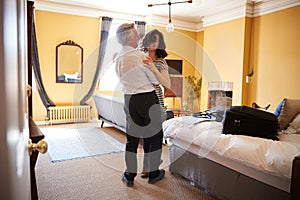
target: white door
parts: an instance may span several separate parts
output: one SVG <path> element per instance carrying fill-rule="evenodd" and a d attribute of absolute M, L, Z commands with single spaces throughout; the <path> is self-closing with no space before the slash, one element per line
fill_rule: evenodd
<path fill-rule="evenodd" d="M 0 199 L 15 200 L 31 199 L 30 186 L 30 166 L 28 152 L 28 140 L 29 136 L 28 119 L 28 112 L 26 92 L 27 56 L 27 30 L 26 7 L 26 0 L 1 0 L 0 3 L 0 75 L 0 157 L 1 161 L 0 168 Z"/>

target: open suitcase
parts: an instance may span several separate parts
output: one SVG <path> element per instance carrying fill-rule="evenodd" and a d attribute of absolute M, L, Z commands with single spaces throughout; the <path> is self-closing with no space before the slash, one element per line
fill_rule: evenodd
<path fill-rule="evenodd" d="M 256 137 L 260 137 L 269 139 L 278 140 L 277 135 L 278 124 L 278 120 L 276 116 L 272 113 L 265 111 L 256 109 L 246 106 L 233 106 L 225 112 L 225 117 L 223 123 L 223 127 L 222 134 L 235 134 L 252 136 Z"/>

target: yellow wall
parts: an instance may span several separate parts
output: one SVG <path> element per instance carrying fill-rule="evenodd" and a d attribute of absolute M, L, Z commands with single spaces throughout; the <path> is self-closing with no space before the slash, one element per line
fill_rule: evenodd
<path fill-rule="evenodd" d="M 176 30 L 168 34 L 163 27 L 148 27 L 148 30 L 158 28 L 164 34 L 170 59 L 183 59 L 183 76 L 192 75 L 203 75 L 203 87 L 201 95 L 201 110 L 205 110 L 207 106 L 207 81 L 230 81 L 234 82 L 233 99 L 233 105 L 250 105 L 253 101 L 263 106 L 270 103 L 273 111 L 283 97 L 300 98 L 299 88 L 300 60 L 300 6 L 295 7 L 251 19 L 246 17 L 210 26 L 198 33 L 194 32 Z M 99 19 L 94 18 L 40 11 L 35 11 L 36 27 L 39 55 L 43 80 L 47 92 L 51 100 L 56 104 L 78 104 L 79 100 L 85 95 L 90 86 L 94 72 L 98 53 L 99 33 Z M 84 61 L 83 84 L 57 84 L 55 77 L 55 45 L 70 39 L 84 47 Z M 33 112 L 34 120 L 44 120 L 46 116 L 46 111 L 42 104 L 37 92 L 33 92 Z M 253 65 L 254 75 L 249 84 L 245 84 L 245 77 Z M 175 107 L 180 107 L 182 102 L 176 98 Z M 87 103 L 95 105 L 90 98 Z M 251 26 L 254 34 L 251 36 Z M 96 116 L 95 109 L 92 117 Z M 172 105 L 172 101 L 167 104 Z"/>
<path fill-rule="evenodd" d="M 271 104 L 270 110 L 274 110 L 281 100 L 286 97 L 291 98 L 300 98 L 300 84 L 299 79 L 300 69 L 299 65 L 300 61 L 300 6 L 295 7 L 253 18 L 242 18 L 226 22 L 204 28 L 204 35 L 203 76 L 205 80 L 203 84 L 201 107 L 202 110 L 207 108 L 207 81 L 217 79 L 224 81 L 231 81 L 234 83 L 233 96 L 233 105 L 246 105 L 250 106 L 252 102 L 256 102 L 260 105 L 264 106 Z M 245 82 L 245 78 L 253 66 L 254 74 L 249 84 Z"/>
<path fill-rule="evenodd" d="M 71 104 L 78 105 L 83 96 L 86 94 L 91 84 L 95 70 L 96 62 L 98 53 L 99 37 L 100 30 L 99 19 L 93 18 L 42 11 L 37 10 L 35 13 L 35 19 L 38 49 L 42 78 L 47 94 L 54 104 L 59 105 L 69 105 Z M 57 45 L 68 40 L 71 40 L 83 47 L 84 62 L 83 71 L 83 83 L 81 84 L 56 83 L 56 79 L 55 50 Z M 38 92 L 36 90 L 33 94 L 33 116 L 34 120 L 45 120 L 46 115 L 46 111 L 40 99 Z M 93 102 L 90 98 L 87 103 L 93 106 Z"/>
<path fill-rule="evenodd" d="M 152 26 L 147 28 L 147 32 L 155 28 L 162 32 L 164 36 L 167 48 L 166 49 L 169 55 L 168 55 L 167 59 L 182 59 L 183 61 L 183 76 L 196 73 L 195 72 L 195 66 L 194 68 L 196 57 L 196 53 L 195 51 L 197 44 L 196 42 L 197 34 L 194 32 L 179 30 L 175 29 L 175 31 L 170 33 L 166 32 L 165 27 Z"/>
<path fill-rule="evenodd" d="M 271 110 L 274 110 L 278 104 L 284 97 L 293 98 L 300 98 L 300 41 L 300 6 L 291 8 L 254 18 L 254 53 L 253 57 L 254 69 L 254 75 L 249 86 L 248 103 L 255 101 L 264 106 L 270 103 L 271 105 Z"/>
<path fill-rule="evenodd" d="M 97 60 L 100 29 L 99 20 L 95 18 L 64 14 L 37 10 L 35 13 L 35 18 L 37 37 L 40 64 L 43 81 L 47 93 L 51 100 L 57 105 L 68 105 L 73 104 L 78 105 L 83 96 L 84 96 L 90 87 L 95 70 Z M 84 59 L 83 84 L 76 84 L 56 83 L 55 52 L 55 46 L 67 40 L 72 40 L 82 46 L 84 50 Z M 197 36 L 195 32 L 176 30 L 171 33 L 167 33 L 163 27 L 150 27 L 147 29 L 156 28 L 164 33 L 167 46 L 167 50 L 169 54 L 168 59 L 183 59 L 183 76 L 195 74 L 195 40 Z M 33 114 L 34 120 L 39 121 L 45 120 L 47 112 L 40 99 L 38 92 L 36 90 L 33 94 Z M 92 117 L 96 117 L 97 114 L 92 97 L 86 102 L 93 107 L 92 113 Z M 170 100 L 168 104 L 177 107 L 181 107 L 181 98 L 176 98 L 175 101 L 175 105 L 172 105 L 174 102 Z"/>
<path fill-rule="evenodd" d="M 246 76 L 250 74 L 251 70 L 254 68 L 253 61 L 253 56 L 254 52 L 253 48 L 254 44 L 253 37 L 253 27 L 254 27 L 253 23 L 254 19 L 252 18 L 246 17 L 245 20 L 245 26 L 244 45 L 244 56 L 243 68 L 242 79 L 242 99 L 241 104 L 250 106 L 252 102 L 250 101 L 249 100 L 248 95 L 249 85 L 250 84 L 246 83 Z"/>
<path fill-rule="evenodd" d="M 207 83 L 211 81 L 228 81 L 233 82 L 233 105 L 240 105 L 242 100 L 242 84 L 243 76 L 242 78 L 244 59 L 244 42 L 245 18 L 238 19 L 210 26 L 205 28 L 204 33 L 204 37 L 203 46 L 204 46 L 202 71 L 203 77 L 203 83 L 201 101 L 201 109 L 203 110 L 207 108 L 207 102 L 208 98 L 207 91 Z"/>

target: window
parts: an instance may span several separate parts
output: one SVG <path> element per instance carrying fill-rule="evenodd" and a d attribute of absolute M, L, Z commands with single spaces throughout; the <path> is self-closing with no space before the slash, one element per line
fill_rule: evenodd
<path fill-rule="evenodd" d="M 116 31 L 119 25 L 123 23 L 131 23 L 127 21 L 115 20 L 115 18 L 112 22 L 109 34 L 108 42 L 107 43 L 107 47 L 103 64 L 103 69 L 100 74 L 99 86 L 99 90 L 102 91 L 113 91 L 117 90 L 117 88 L 119 81 L 115 71 L 115 65 L 113 62 L 113 57 L 116 52 L 118 52 L 119 48 L 122 46 L 118 44 L 116 37 Z"/>

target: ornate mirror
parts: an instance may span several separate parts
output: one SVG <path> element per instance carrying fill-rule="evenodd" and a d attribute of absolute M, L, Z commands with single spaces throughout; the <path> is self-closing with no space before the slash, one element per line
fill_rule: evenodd
<path fill-rule="evenodd" d="M 60 43 L 60 44 L 56 46 L 56 82 L 59 83 L 82 83 L 83 61 L 83 49 L 82 47 L 71 40 L 67 40 L 66 42 Z"/>

